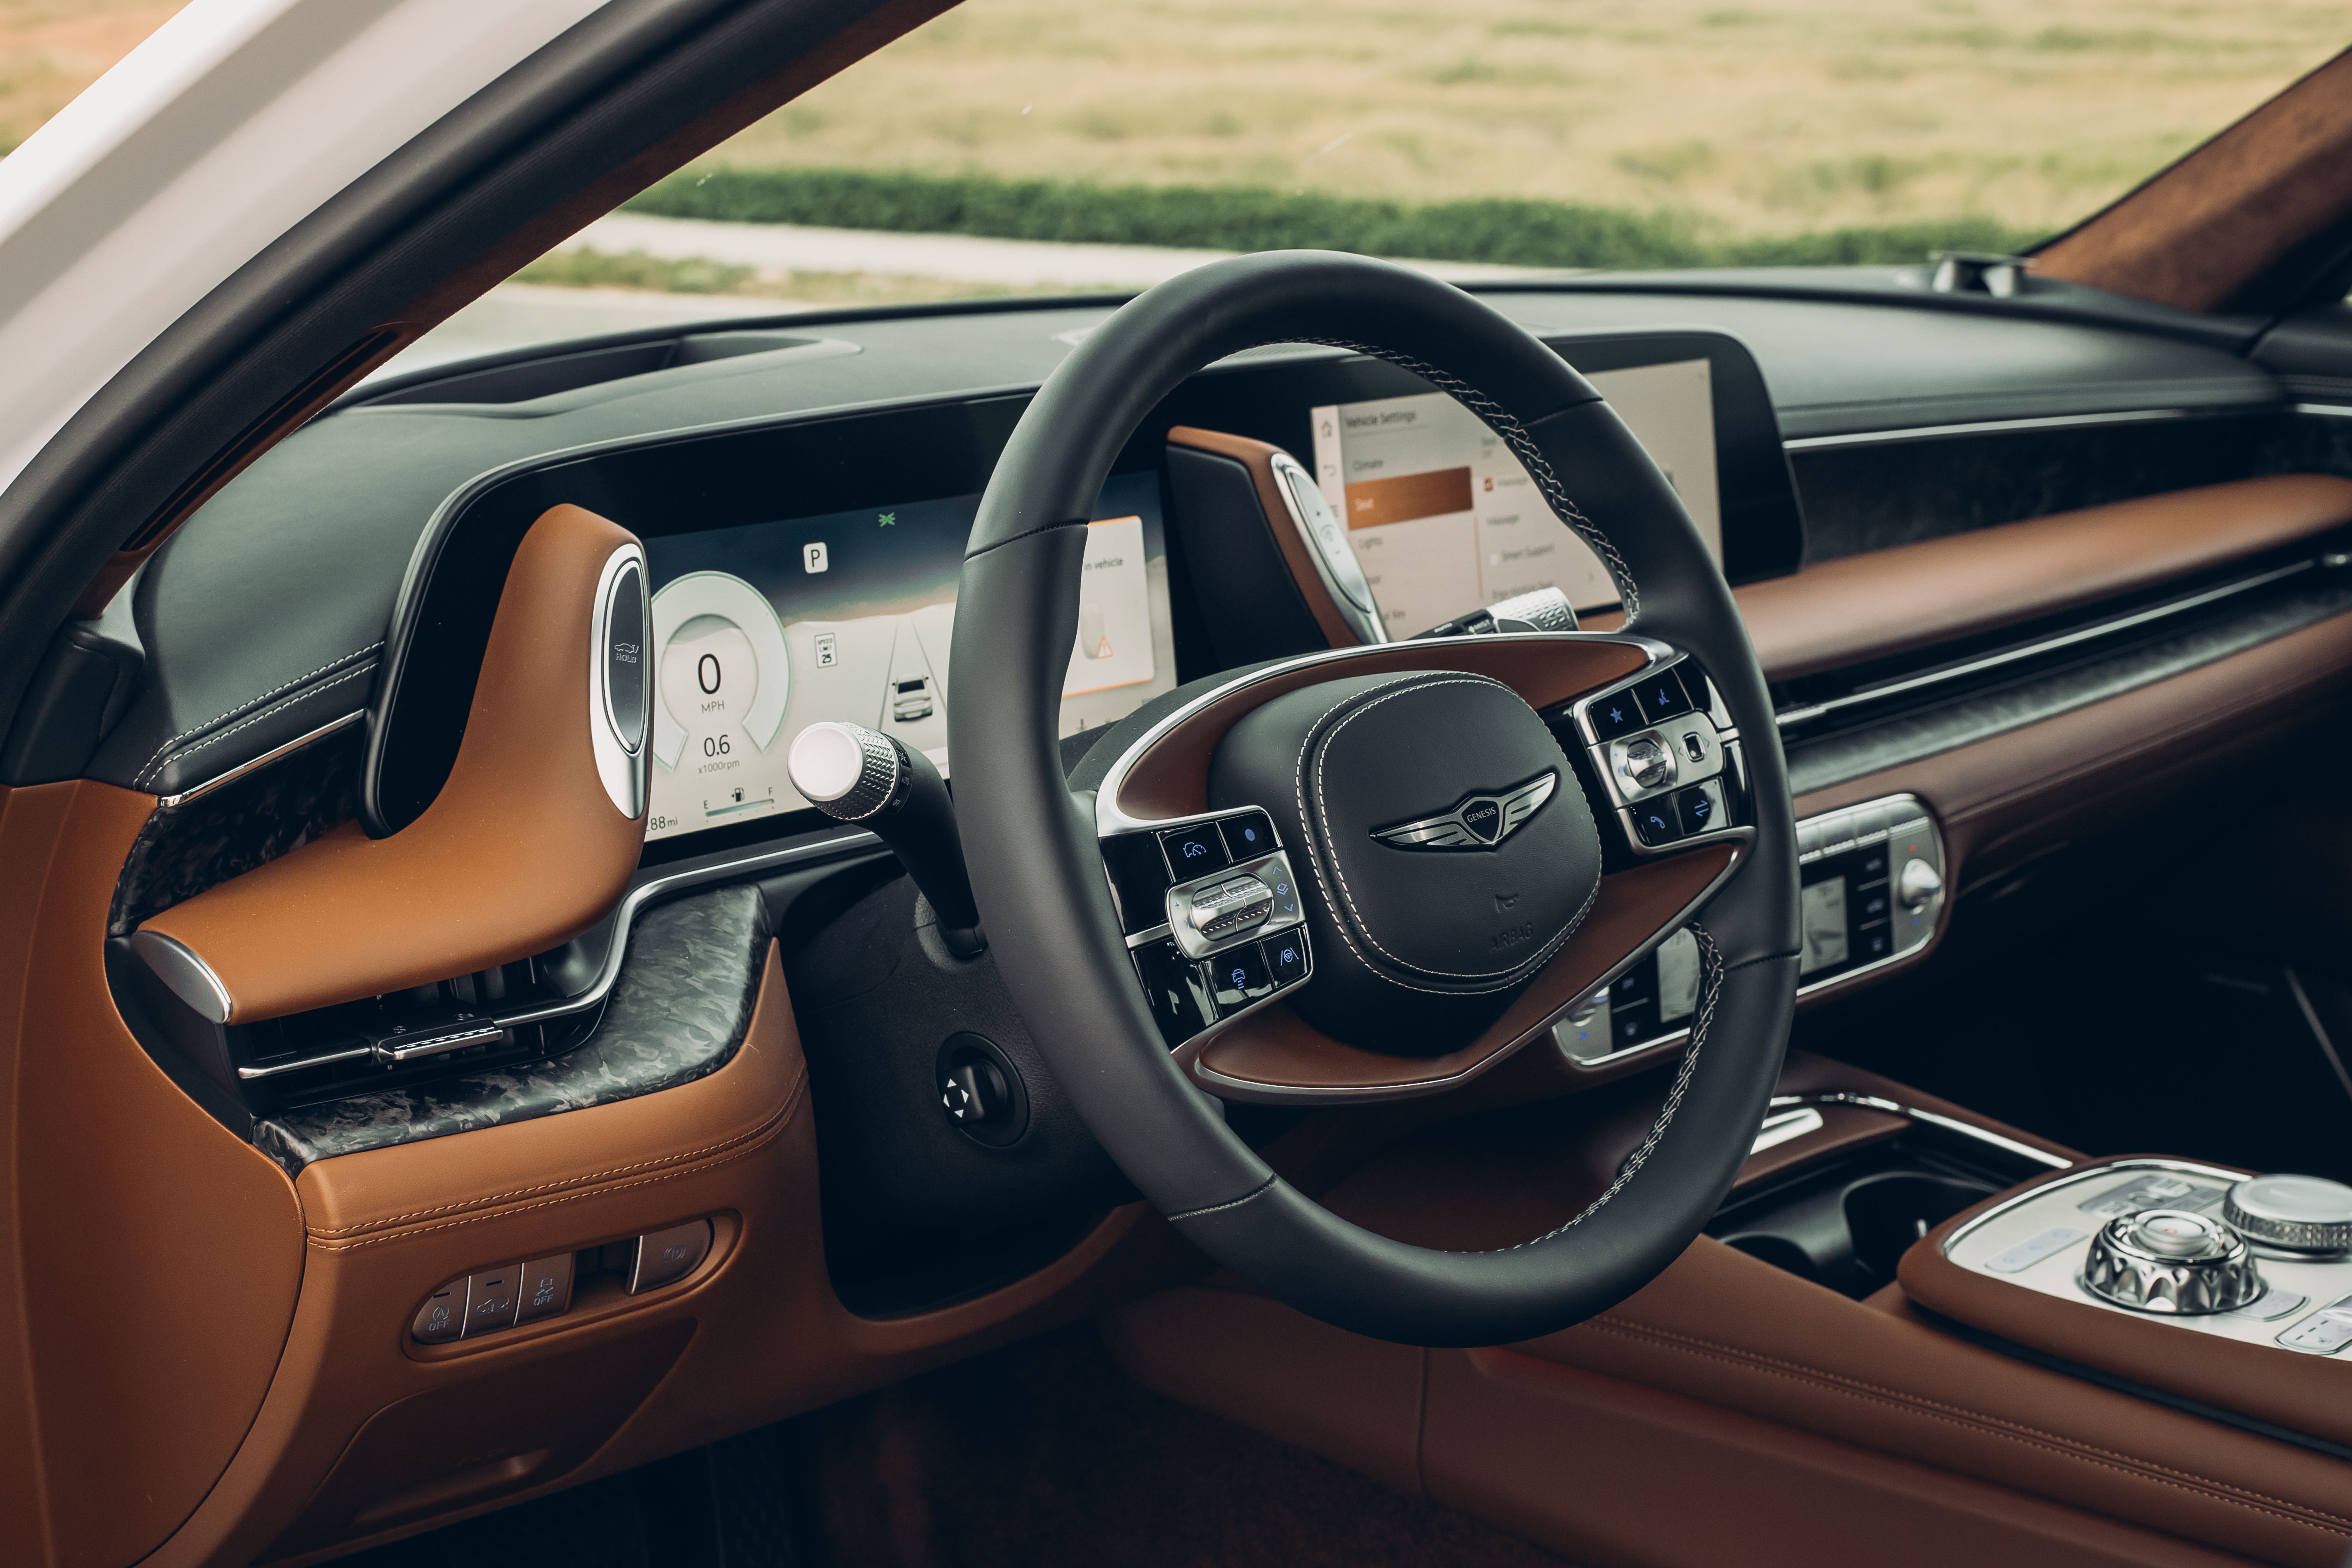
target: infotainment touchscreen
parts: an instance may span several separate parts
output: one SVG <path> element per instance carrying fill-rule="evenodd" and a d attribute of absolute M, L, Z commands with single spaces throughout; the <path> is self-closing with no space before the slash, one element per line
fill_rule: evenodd
<path fill-rule="evenodd" d="M 1558 586 L 1580 610 L 1614 604 L 1619 596 L 1596 555 L 1550 510 L 1516 456 L 1475 415 L 1444 393 L 1314 407 L 1311 412 L 1317 480 L 1340 517 L 1391 637 L 1406 637 L 1520 593 Z M 1719 563 L 1722 548 L 1710 362 L 1700 358 L 1591 374 L 1590 378 L 1669 478 Z"/>
<path fill-rule="evenodd" d="M 792 740 L 810 722 L 850 721 L 892 734 L 949 771 L 947 713 L 950 648 L 959 572 L 980 497 L 970 495 L 647 539 L 657 691 L 648 838 L 665 837 L 807 806 L 790 784 L 784 763 Z M 1106 486 L 1087 537 L 1077 633 L 1063 689 L 1062 733 L 1109 724 L 1176 682 L 1166 560 L 1156 475 L 1116 475 Z"/>

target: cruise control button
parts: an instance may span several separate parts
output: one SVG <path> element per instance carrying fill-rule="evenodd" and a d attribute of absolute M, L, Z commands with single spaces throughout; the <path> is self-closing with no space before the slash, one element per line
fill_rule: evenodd
<path fill-rule="evenodd" d="M 1223 837 L 1233 863 L 1243 864 L 1271 853 L 1276 846 L 1270 821 L 1263 812 L 1252 812 L 1245 815 L 1227 819 L 1221 824 Z"/>
<path fill-rule="evenodd" d="M 1260 944 L 1275 984 L 1277 987 L 1286 986 L 1306 979 L 1308 968 L 1307 946 L 1304 932 L 1289 936 L 1267 939 Z"/>
<path fill-rule="evenodd" d="M 1175 880 L 1180 883 L 1224 868 L 1231 862 L 1216 824 L 1208 823 L 1162 833 L 1161 842 Z"/>
<path fill-rule="evenodd" d="M 1286 861 L 1278 861 L 1272 866 L 1263 868 L 1259 876 L 1273 896 L 1272 909 L 1267 918 L 1269 925 L 1278 926 L 1298 921 L 1302 917 L 1297 890 Z"/>

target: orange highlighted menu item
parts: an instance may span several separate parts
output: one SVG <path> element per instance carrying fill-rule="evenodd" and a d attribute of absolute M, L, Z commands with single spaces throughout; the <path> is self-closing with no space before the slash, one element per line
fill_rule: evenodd
<path fill-rule="evenodd" d="M 1473 510 L 1472 468 L 1464 466 L 1348 483 L 1344 486 L 1345 517 L 1349 530 L 1378 527 L 1423 518 L 1469 512 Z"/>

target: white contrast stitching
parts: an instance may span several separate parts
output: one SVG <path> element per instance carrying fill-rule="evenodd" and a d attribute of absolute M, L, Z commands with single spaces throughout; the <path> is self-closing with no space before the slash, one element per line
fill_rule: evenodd
<path fill-rule="evenodd" d="M 1682 1102 L 1714 1019 L 1726 971 L 1719 950 L 1705 928 L 1695 923 L 1689 927 L 1699 948 L 1704 967 L 1700 1007 L 1693 1024 L 1690 1040 L 1664 1102 L 1646 1138 L 1623 1163 L 1609 1187 L 1576 1215 L 1546 1235 L 1497 1251 L 1510 1251 L 1542 1244 L 1563 1234 L 1594 1215 L 1633 1179 L 1657 1148 Z"/>
<path fill-rule="evenodd" d="M 193 756 L 223 740 L 314 696 L 356 678 L 372 674 L 374 667 L 372 663 L 348 671 L 310 689 L 295 694 L 256 712 L 236 724 L 205 739 L 196 744 L 152 764 L 135 781 L 142 785 L 171 763 Z"/>
<path fill-rule="evenodd" d="M 1612 542 L 1570 500 L 1549 460 L 1517 417 L 1484 392 L 1443 370 L 1405 354 L 1341 338 L 1280 339 L 1343 349 L 1378 358 L 1411 372 L 1451 395 L 1501 436 L 1534 479 L 1554 513 L 1593 549 L 1619 590 L 1628 626 L 1640 614 L 1639 593 L 1629 565 Z"/>
<path fill-rule="evenodd" d="M 216 717 L 194 726 L 175 735 L 160 746 L 134 778 L 134 784 L 142 784 L 166 762 L 173 751 L 183 742 L 254 706 L 331 671 L 352 661 L 382 649 L 385 645 L 383 638 L 374 643 L 332 660 L 314 670 L 271 689 Z"/>

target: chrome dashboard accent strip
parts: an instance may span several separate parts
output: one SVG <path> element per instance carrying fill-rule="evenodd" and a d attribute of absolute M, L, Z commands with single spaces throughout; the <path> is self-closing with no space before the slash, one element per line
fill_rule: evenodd
<path fill-rule="evenodd" d="M 157 798 L 158 808 L 176 807 L 198 798 L 366 718 L 366 709 L 353 710 L 225 772 L 173 795 Z"/>
<path fill-rule="evenodd" d="M 363 1045 L 289 1061 L 259 1066 L 240 1066 L 236 1070 L 240 1080 L 250 1081 L 267 1079 L 287 1073 L 356 1059 L 374 1058 L 376 1053 L 372 1046 Z"/>
<path fill-rule="evenodd" d="M 2260 405 L 2210 408 L 2168 407 L 1978 421 L 1789 438 L 1782 441 L 1784 450 L 1794 453 L 1978 436 L 2087 426 L 2155 423 L 2209 416 L 2269 412 L 2270 408 Z"/>
<path fill-rule="evenodd" d="M 1892 1114 L 1962 1137 L 2054 1171 L 2074 1169 L 2074 1163 L 2059 1155 L 1954 1118 L 1877 1096 L 1848 1091 L 1826 1091 L 1787 1096 L 1775 1096 L 1769 1103 L 1769 1110 L 1781 1111 L 1802 1107 L 1845 1106 Z"/>
<path fill-rule="evenodd" d="M 2329 556 L 2314 556 L 2184 596 L 1957 665 L 1895 680 L 1852 694 L 1776 713 L 1776 725 L 1785 731 L 1842 710 L 1958 680 L 2054 652 L 2118 632 L 2169 618 L 2332 564 Z"/>

